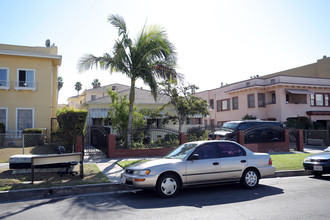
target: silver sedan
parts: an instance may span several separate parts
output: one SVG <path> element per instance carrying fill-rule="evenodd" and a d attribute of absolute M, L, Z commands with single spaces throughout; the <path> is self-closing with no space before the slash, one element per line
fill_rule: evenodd
<path fill-rule="evenodd" d="M 121 176 L 121 180 L 123 184 L 133 187 L 138 188 L 154 189 L 161 197 L 172 197 L 176 195 L 181 188 L 196 185 L 230 182 L 240 182 L 246 188 L 253 188 L 257 186 L 260 178 L 275 173 L 275 169 L 272 165 L 271 157 L 266 153 L 254 153 L 237 143 L 230 141 L 200 141 L 186 143 L 180 146 L 162 159 L 154 160 L 131 165 L 127 168 Z"/>

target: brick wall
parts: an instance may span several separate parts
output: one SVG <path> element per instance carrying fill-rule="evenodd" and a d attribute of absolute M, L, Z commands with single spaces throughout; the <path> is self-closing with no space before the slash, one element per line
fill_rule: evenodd
<path fill-rule="evenodd" d="M 290 151 L 289 132 L 286 128 L 285 130 L 285 141 L 283 142 L 277 142 L 259 143 L 245 144 L 244 141 L 244 133 L 243 131 L 239 131 L 238 134 L 238 143 L 239 143 L 250 150 L 254 152 L 262 152 L 266 153 L 275 152 L 288 152 Z"/>

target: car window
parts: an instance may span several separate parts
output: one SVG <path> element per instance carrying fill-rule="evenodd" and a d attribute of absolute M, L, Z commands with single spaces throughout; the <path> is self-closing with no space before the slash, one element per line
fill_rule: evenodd
<path fill-rule="evenodd" d="M 180 159 L 185 157 L 191 153 L 197 145 L 198 144 L 191 143 L 187 143 L 185 144 L 184 144 L 179 147 L 166 156 L 164 157 L 167 158 L 178 158 L 176 159 L 180 158 Z"/>
<path fill-rule="evenodd" d="M 217 150 L 215 145 L 211 143 L 207 143 L 209 144 L 204 144 L 200 146 L 195 150 L 193 154 L 197 154 L 199 155 L 199 159 L 207 159 L 218 158 L 217 154 Z"/>
<path fill-rule="evenodd" d="M 223 142 L 225 143 L 218 143 L 218 146 L 220 158 L 228 157 L 232 157 L 245 156 L 246 154 L 246 152 L 239 146 L 233 143 L 229 143 Z"/>
<path fill-rule="evenodd" d="M 248 124 L 246 123 L 241 123 L 238 128 L 238 130 L 243 130 L 247 128 L 248 126 Z"/>

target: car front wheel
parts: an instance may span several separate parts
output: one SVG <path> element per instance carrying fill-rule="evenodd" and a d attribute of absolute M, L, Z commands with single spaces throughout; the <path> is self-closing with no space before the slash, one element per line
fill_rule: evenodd
<path fill-rule="evenodd" d="M 178 193 L 179 189 L 179 183 L 178 179 L 175 175 L 169 174 L 165 174 L 160 177 L 159 178 L 157 182 L 156 189 L 157 193 L 161 196 L 165 198 L 169 198 L 174 196 Z"/>
<path fill-rule="evenodd" d="M 241 178 L 241 180 L 240 182 L 243 187 L 250 189 L 254 188 L 258 185 L 259 181 L 259 176 L 256 170 L 254 169 L 248 169 L 246 170 L 245 170 Z"/>

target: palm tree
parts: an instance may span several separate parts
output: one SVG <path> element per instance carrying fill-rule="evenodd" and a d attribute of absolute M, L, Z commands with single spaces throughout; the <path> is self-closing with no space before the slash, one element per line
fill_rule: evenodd
<path fill-rule="evenodd" d="M 166 79 L 178 77 L 182 77 L 174 69 L 176 62 L 176 54 L 174 46 L 168 39 L 166 32 L 160 27 L 156 25 L 148 26 L 145 25 L 140 33 L 134 41 L 134 42 L 128 37 L 128 33 L 124 19 L 118 15 L 109 15 L 108 20 L 112 25 L 118 29 L 118 38 L 115 43 L 111 54 L 107 53 L 100 57 L 97 57 L 91 54 L 84 55 L 78 64 L 80 71 L 91 69 L 91 68 L 100 66 L 100 68 L 105 70 L 110 69 L 110 73 L 117 71 L 121 72 L 131 79 L 131 84 L 129 96 L 129 107 L 128 130 L 127 136 L 128 144 L 131 143 L 133 107 L 135 99 L 135 84 L 138 79 L 142 79 L 142 81 L 150 87 L 152 94 L 156 101 L 157 95 L 157 79 Z"/>
<path fill-rule="evenodd" d="M 79 82 L 76 82 L 75 86 L 75 90 L 77 90 L 79 96 L 79 92 L 82 88 L 82 86 L 81 82 L 77 81 Z"/>
<path fill-rule="evenodd" d="M 98 79 L 94 79 L 92 83 L 93 89 L 101 87 L 101 84 Z"/>
<path fill-rule="evenodd" d="M 58 91 L 59 92 L 61 88 L 62 88 L 64 83 L 63 82 L 63 78 L 62 77 L 58 77 L 57 81 Z"/>
<path fill-rule="evenodd" d="M 63 78 L 62 77 L 58 77 L 57 80 L 57 89 L 58 87 L 57 94 L 57 103 L 58 101 L 59 93 L 60 89 L 63 87 L 64 81 L 63 83 Z"/>

